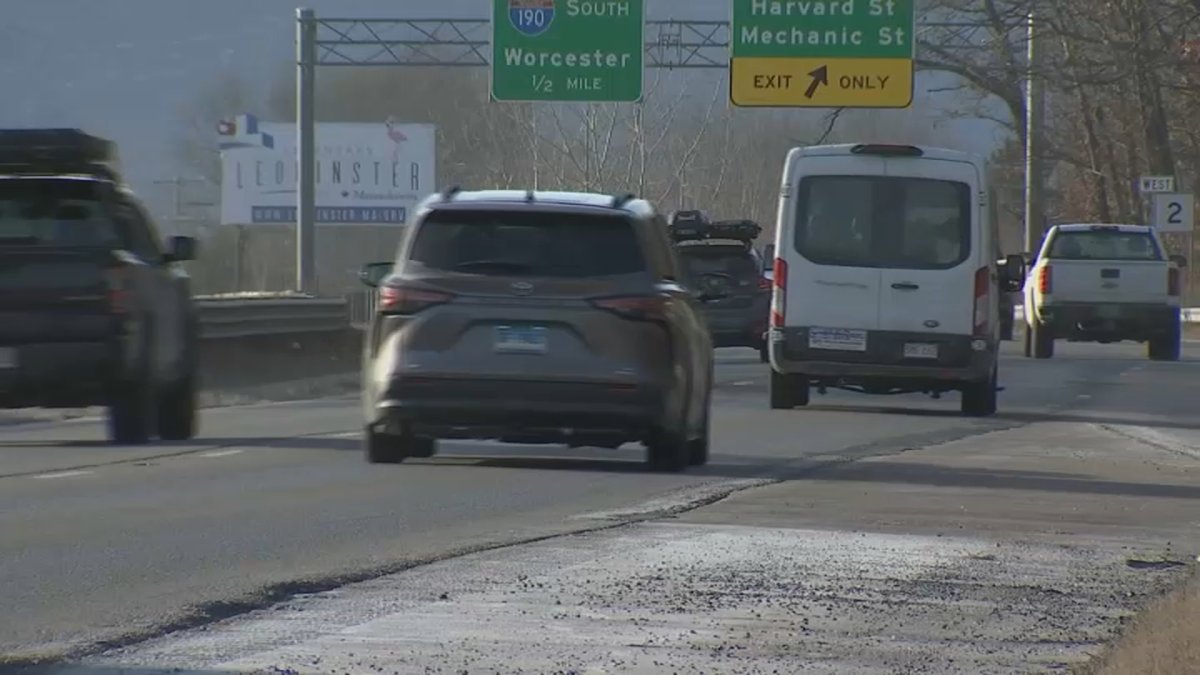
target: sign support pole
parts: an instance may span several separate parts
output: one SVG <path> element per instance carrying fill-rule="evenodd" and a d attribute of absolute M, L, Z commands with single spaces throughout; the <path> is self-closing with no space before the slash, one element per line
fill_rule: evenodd
<path fill-rule="evenodd" d="M 317 65 L 316 35 L 317 27 L 314 10 L 309 9 L 297 9 L 297 157 L 299 169 L 297 192 L 296 251 L 296 291 L 307 294 L 314 294 L 316 290 L 315 245 L 316 188 L 315 165 L 315 73 Z"/>
<path fill-rule="evenodd" d="M 1039 30 L 1034 12 L 1030 12 L 1027 18 L 1027 58 L 1025 110 L 1025 154 L 1024 247 L 1026 252 L 1033 253 L 1041 242 L 1045 227 L 1044 176 L 1043 161 L 1044 148 L 1042 135 L 1044 126 L 1044 91 L 1040 66 L 1041 55 Z"/>

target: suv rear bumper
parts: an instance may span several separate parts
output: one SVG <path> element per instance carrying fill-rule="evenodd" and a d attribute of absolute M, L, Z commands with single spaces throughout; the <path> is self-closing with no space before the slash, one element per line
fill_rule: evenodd
<path fill-rule="evenodd" d="M 632 440 L 645 438 L 662 421 L 666 407 L 662 394 L 654 388 L 632 383 L 571 383 L 525 380 L 475 380 L 425 377 L 396 380 L 368 413 L 368 425 L 390 428 L 408 427 L 417 434 L 443 438 L 518 438 L 533 441 L 569 441 L 572 436 L 612 436 Z"/>
<path fill-rule="evenodd" d="M 122 360 L 117 343 L 101 342 L 65 342 L 10 345 L 0 345 L 0 349 L 15 349 L 15 367 L 0 367 L 0 408 L 43 407 L 79 407 L 108 404 L 110 392 L 122 373 Z"/>
<path fill-rule="evenodd" d="M 979 381 L 989 377 L 998 360 L 997 344 L 989 340 L 979 340 L 966 335 L 888 331 L 868 331 L 866 351 L 847 351 L 809 348 L 807 327 L 789 327 L 782 329 L 773 329 L 770 335 L 771 361 L 777 371 L 790 374 L 803 374 L 819 380 L 842 381 L 848 384 L 866 380 L 912 384 Z M 906 358 L 903 351 L 906 343 L 937 344 L 938 358 Z"/>

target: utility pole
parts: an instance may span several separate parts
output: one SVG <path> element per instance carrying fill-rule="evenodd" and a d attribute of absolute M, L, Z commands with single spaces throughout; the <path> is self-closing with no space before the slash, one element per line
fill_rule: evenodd
<path fill-rule="evenodd" d="M 1045 172 L 1044 168 L 1045 148 L 1044 138 L 1045 102 L 1043 74 L 1041 70 L 1041 38 L 1035 15 L 1032 9 L 1027 16 L 1027 66 L 1025 88 L 1025 151 L 1024 250 L 1032 254 L 1044 235 L 1046 207 L 1045 202 Z"/>
<path fill-rule="evenodd" d="M 316 41 L 317 27 L 314 10 L 301 8 L 297 10 L 297 157 L 299 168 L 297 193 L 296 246 L 296 288 L 301 293 L 314 293 L 316 289 L 315 246 L 316 187 L 315 166 L 315 73 L 317 65 L 317 54 Z"/>

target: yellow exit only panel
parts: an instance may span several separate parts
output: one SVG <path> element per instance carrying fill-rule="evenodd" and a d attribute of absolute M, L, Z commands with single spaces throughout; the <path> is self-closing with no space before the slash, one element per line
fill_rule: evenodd
<path fill-rule="evenodd" d="M 752 107 L 876 108 L 906 108 L 911 106 L 913 98 L 914 68 L 912 59 L 862 58 L 790 58 L 738 57 L 730 61 L 730 100 L 735 106 Z"/>

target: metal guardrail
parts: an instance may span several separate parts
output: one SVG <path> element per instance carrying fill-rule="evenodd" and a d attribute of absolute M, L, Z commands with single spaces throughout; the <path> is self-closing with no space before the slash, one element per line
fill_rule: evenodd
<path fill-rule="evenodd" d="M 347 300 L 304 297 L 275 297 L 231 298 L 197 298 L 200 319 L 202 339 L 233 339 L 254 336 L 321 333 L 344 331 L 351 327 Z"/>
<path fill-rule="evenodd" d="M 349 329 L 362 330 L 368 325 L 376 307 L 377 295 L 373 290 L 365 290 L 349 293 L 343 298 L 320 298 L 298 295 L 276 295 L 210 296 L 197 298 L 201 321 L 201 334 L 203 339 L 233 339 L 254 336 L 339 332 Z M 1200 307 L 1189 307 L 1182 310 L 1183 322 L 1200 324 Z M 1023 306 L 1017 304 L 1014 308 L 1015 321 L 1024 321 Z"/>

